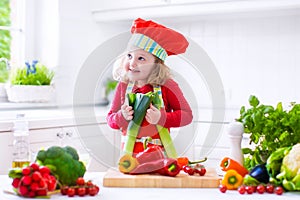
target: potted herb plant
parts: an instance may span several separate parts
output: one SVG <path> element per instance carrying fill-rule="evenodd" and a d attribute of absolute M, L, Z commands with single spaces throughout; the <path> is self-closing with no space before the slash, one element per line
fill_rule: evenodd
<path fill-rule="evenodd" d="M 9 101 L 14 102 L 49 102 L 53 98 L 54 92 L 54 86 L 52 82 L 54 76 L 54 72 L 41 63 L 37 61 L 33 61 L 31 65 L 26 61 L 26 66 L 22 68 L 17 68 L 10 72 L 9 83 L 6 88 Z"/>

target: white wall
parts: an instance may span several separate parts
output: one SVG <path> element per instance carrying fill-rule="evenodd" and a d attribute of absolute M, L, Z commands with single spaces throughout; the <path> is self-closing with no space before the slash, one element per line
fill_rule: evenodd
<path fill-rule="evenodd" d="M 155 19 L 180 31 L 195 41 L 206 51 L 213 61 L 221 77 L 224 87 L 224 94 L 226 98 L 226 121 L 231 121 L 238 116 L 241 105 L 248 105 L 248 97 L 252 94 L 257 96 L 262 103 L 275 105 L 279 100 L 285 103 L 293 101 L 299 102 L 300 93 L 298 92 L 300 69 L 300 15 L 295 12 L 273 12 L 264 11 L 244 14 L 235 14 L 213 15 L 191 18 Z M 72 102 L 73 88 L 79 71 L 85 60 L 95 48 L 111 37 L 122 32 L 129 30 L 131 22 L 97 22 L 92 18 L 91 11 L 94 5 L 85 0 L 74 1 L 70 0 L 60 0 L 59 5 L 59 43 L 58 74 L 56 78 L 58 94 L 58 102 L 62 104 Z M 202 101 L 198 111 L 201 121 L 210 120 L 211 114 L 211 103 L 205 88 L 201 88 L 204 96 L 199 96 Z M 221 137 L 216 139 L 217 147 L 210 155 L 215 158 L 227 153 L 229 147 L 224 127 L 221 127 Z M 195 145 L 192 151 L 193 156 L 199 157 L 198 150 L 203 147 L 201 134 L 195 139 Z M 205 134 L 211 125 L 203 123 L 200 127 L 200 132 Z M 200 84 L 195 82 L 195 88 Z"/>
<path fill-rule="evenodd" d="M 256 94 L 262 102 L 273 104 L 279 101 L 287 102 L 292 101 L 298 101 L 300 94 L 296 92 L 299 84 L 298 74 L 300 73 L 298 67 L 300 60 L 300 14 L 277 16 L 267 15 L 259 17 L 256 12 L 253 16 L 249 15 L 245 17 L 227 15 L 227 16 L 201 18 L 185 21 L 180 20 L 177 24 L 175 20 L 169 21 L 165 19 L 160 20 L 166 25 L 170 26 L 184 33 L 198 43 L 208 54 L 216 65 L 222 79 L 225 89 L 226 102 L 228 107 L 238 108 L 242 105 L 247 104 L 247 100 L 250 94 Z M 83 0 L 78 1 L 64 0 L 59 2 L 59 63 L 58 61 L 59 72 L 57 80 L 64 88 L 62 94 L 68 95 L 62 99 L 69 99 L 72 94 L 72 85 L 76 79 L 77 74 L 80 67 L 91 52 L 98 46 L 107 39 L 121 32 L 129 30 L 131 22 L 125 23 L 98 23 L 94 21 L 91 15 L 91 9 L 90 4 Z"/>

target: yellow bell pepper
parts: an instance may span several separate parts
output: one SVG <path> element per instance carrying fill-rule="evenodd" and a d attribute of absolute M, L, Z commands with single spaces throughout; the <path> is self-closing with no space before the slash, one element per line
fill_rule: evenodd
<path fill-rule="evenodd" d="M 226 186 L 228 190 L 234 190 L 236 189 L 243 184 L 243 178 L 237 171 L 233 170 L 228 170 L 225 174 L 221 182 L 221 184 Z"/>
<path fill-rule="evenodd" d="M 123 173 L 128 173 L 130 172 L 138 166 L 139 164 L 136 158 L 128 154 L 124 154 L 119 160 L 119 171 Z"/>

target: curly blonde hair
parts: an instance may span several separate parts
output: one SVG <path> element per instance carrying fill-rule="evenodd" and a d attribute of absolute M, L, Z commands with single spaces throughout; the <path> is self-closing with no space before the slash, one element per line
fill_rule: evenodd
<path fill-rule="evenodd" d="M 172 77 L 170 69 L 167 65 L 165 65 L 164 61 L 153 55 L 155 59 L 154 64 L 155 65 L 154 69 L 148 78 L 147 83 L 153 85 L 164 85 L 166 81 Z M 124 62 L 125 55 L 123 53 L 115 62 L 113 66 L 113 78 L 118 81 L 121 81 L 127 83 L 131 81 L 127 75 L 127 73 L 125 70 L 123 62 Z"/>

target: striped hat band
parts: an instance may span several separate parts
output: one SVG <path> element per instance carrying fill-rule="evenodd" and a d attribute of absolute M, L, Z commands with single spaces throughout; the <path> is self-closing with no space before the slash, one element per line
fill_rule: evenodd
<path fill-rule="evenodd" d="M 166 58 L 168 54 L 167 53 L 164 48 L 162 48 L 159 44 L 149 37 L 145 35 L 136 33 L 138 34 L 133 34 L 129 42 L 130 45 L 133 45 L 138 47 L 154 55 L 164 61 L 165 61 Z"/>

